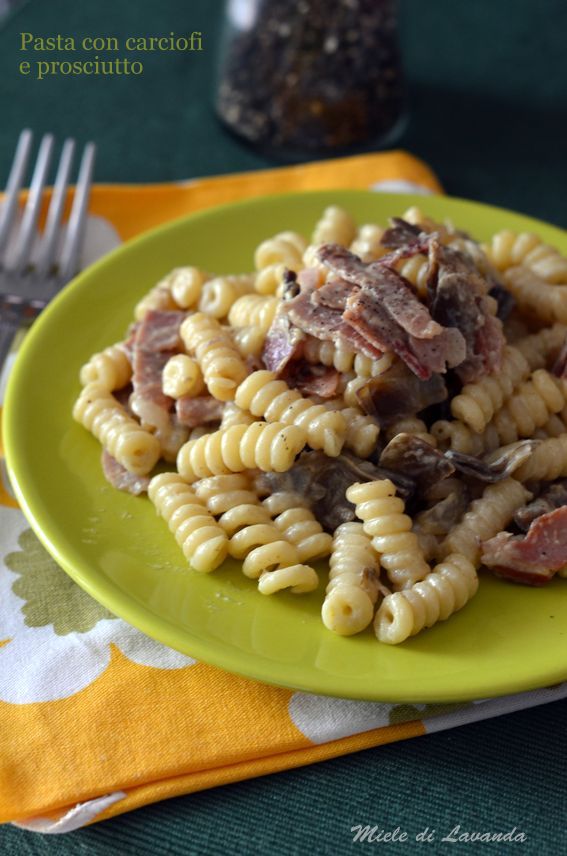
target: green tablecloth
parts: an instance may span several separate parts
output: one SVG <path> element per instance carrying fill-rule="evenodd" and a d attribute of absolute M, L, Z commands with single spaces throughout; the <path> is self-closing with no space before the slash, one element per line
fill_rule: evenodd
<path fill-rule="evenodd" d="M 460 729 L 388 746 L 314 766 L 161 803 L 63 837 L 45 838 L 6 826 L 0 828 L 0 852 L 11 855 L 39 853 L 90 854 L 342 853 L 382 847 L 391 852 L 462 850 L 501 853 L 514 846 L 524 853 L 559 854 L 567 851 L 562 793 L 567 743 L 565 724 L 567 703 L 561 702 Z M 156 181 L 257 168 L 276 163 L 245 148 L 221 129 L 211 111 L 217 34 L 222 12 L 221 0 L 139 0 L 134 4 L 124 0 L 32 0 L 0 33 L 0 182 L 4 181 L 19 128 L 26 126 L 99 143 L 97 181 Z M 398 144 L 429 161 L 450 193 L 513 208 L 562 224 L 565 214 L 567 108 L 566 5 L 562 0 L 501 0 L 406 2 L 402 9 L 404 46 L 411 97 L 410 121 Z M 31 55 L 19 52 L 21 30 L 40 35 L 157 35 L 190 30 L 203 31 L 204 53 L 147 55 L 144 74 L 137 78 L 53 78 L 40 81 L 18 74 L 18 63 Z M 362 823 L 392 831 L 398 826 L 412 837 L 426 827 L 437 830 L 436 843 L 352 843 L 351 827 Z M 463 831 L 507 832 L 516 826 L 529 837 L 524 845 L 440 843 L 457 823 Z"/>

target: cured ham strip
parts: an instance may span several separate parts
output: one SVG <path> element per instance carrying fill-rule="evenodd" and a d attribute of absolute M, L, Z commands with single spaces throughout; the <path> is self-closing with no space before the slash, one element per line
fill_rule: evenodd
<path fill-rule="evenodd" d="M 136 329 L 132 350 L 132 364 L 133 372 L 132 381 L 133 391 L 130 402 L 133 412 L 145 423 L 163 431 L 170 420 L 170 416 L 173 405 L 173 399 L 164 394 L 162 387 L 162 374 L 167 361 L 183 347 L 179 330 L 186 313 L 175 311 L 162 311 L 152 310 L 147 313 Z"/>
<path fill-rule="evenodd" d="M 150 480 L 149 476 L 139 476 L 129 472 L 107 451 L 103 450 L 101 458 L 103 473 L 107 481 L 114 487 L 122 491 L 137 495 L 147 492 Z"/>
<path fill-rule="evenodd" d="M 378 262 L 367 265 L 347 250 L 336 245 L 329 244 L 321 247 L 318 252 L 320 260 L 342 279 L 357 287 L 347 298 L 342 320 L 350 325 L 361 339 L 377 351 L 394 351 L 420 379 L 426 380 L 434 373 L 444 372 L 447 366 L 457 366 L 466 356 L 465 342 L 459 330 L 444 327 L 432 318 L 426 306 L 419 301 L 408 282 L 396 272 Z M 327 319 L 326 327 L 338 322 L 336 317 Z M 339 327 L 338 334 L 343 332 Z"/>
<path fill-rule="evenodd" d="M 296 298 L 285 303 L 278 311 L 266 336 L 262 353 L 262 360 L 265 368 L 280 375 L 290 361 L 301 356 L 303 346 L 304 332 L 292 323 L 293 319 L 287 311 L 290 304 L 305 297 L 301 294 Z M 308 297 L 306 301 L 310 306 Z"/>
<path fill-rule="evenodd" d="M 161 311 L 153 310 L 146 313 L 143 320 L 139 325 L 135 341 L 135 347 L 150 351 L 174 351 L 182 349 L 183 345 L 180 334 L 180 326 L 187 313 L 176 311 Z"/>
<path fill-rule="evenodd" d="M 191 397 L 187 396 L 177 399 L 175 406 L 177 417 L 179 424 L 183 425 L 190 428 L 213 423 L 220 421 L 223 414 L 224 404 L 210 395 Z"/>
<path fill-rule="evenodd" d="M 392 320 L 410 335 L 420 338 L 432 338 L 441 334 L 442 326 L 433 320 L 426 306 L 419 301 L 409 283 L 397 273 L 380 263 L 365 264 L 353 254 L 339 245 L 327 244 L 319 248 L 318 255 L 321 261 L 340 277 L 365 291 L 370 292 L 380 301 Z"/>
<path fill-rule="evenodd" d="M 567 564 L 567 505 L 538 517 L 531 525 L 526 535 L 514 536 L 510 533 L 503 532 L 482 544 L 481 561 L 497 575 L 518 582 L 535 586 L 543 585 L 551 579 L 555 573 Z"/>
<path fill-rule="evenodd" d="M 339 388 L 341 377 L 339 372 L 335 368 L 309 364 L 304 359 L 289 362 L 282 376 L 290 387 L 298 390 L 305 396 L 317 396 L 323 399 L 333 399 L 339 394 Z"/>

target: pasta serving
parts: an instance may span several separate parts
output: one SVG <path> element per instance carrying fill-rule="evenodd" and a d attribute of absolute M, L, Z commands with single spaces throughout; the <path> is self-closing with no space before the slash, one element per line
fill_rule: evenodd
<path fill-rule="evenodd" d="M 73 416 L 101 442 L 103 474 L 116 488 L 146 495 L 168 527 L 193 571 L 212 573 L 230 556 L 240 561 L 247 581 L 268 597 L 285 589 L 297 596 L 318 590 L 323 626 L 340 636 L 354 635 L 372 627 L 379 642 L 396 645 L 460 611 L 476 593 L 483 573 L 530 586 L 567 576 L 567 258 L 534 235 L 501 231 L 483 246 L 449 223 L 437 223 L 415 207 L 387 224 L 357 223 L 351 213 L 331 205 L 314 225 L 310 239 L 290 229 L 264 238 L 251 260 L 252 272 L 212 273 L 192 264 L 165 275 L 134 307 L 134 321 L 124 341 L 112 344 L 83 364 Z M 169 464 L 168 472 L 154 470 L 161 460 Z"/>

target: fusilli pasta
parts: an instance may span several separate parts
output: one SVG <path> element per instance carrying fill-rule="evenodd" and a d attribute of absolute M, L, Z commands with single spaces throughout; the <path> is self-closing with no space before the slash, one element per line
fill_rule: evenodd
<path fill-rule="evenodd" d="M 249 410 L 254 416 L 262 417 L 268 422 L 281 422 L 286 425 L 296 425 L 305 432 L 309 445 L 314 449 L 323 449 L 328 456 L 336 456 L 340 453 L 346 436 L 346 424 L 340 412 L 326 410 L 325 405 L 318 405 L 295 390 L 290 389 L 285 381 L 277 379 L 276 374 L 262 369 L 251 374 L 238 387 L 235 398 L 236 404 L 244 410 Z"/>
<path fill-rule="evenodd" d="M 416 536 L 411 530 L 413 521 L 404 512 L 405 508 L 403 500 L 396 496 L 396 488 L 388 478 L 370 482 L 353 484 L 347 490 L 346 495 L 348 500 L 356 505 L 356 516 L 363 521 L 365 533 L 372 537 L 372 545 L 380 557 L 380 564 L 386 569 L 389 579 L 397 589 L 407 588 L 423 578 L 431 571 L 424 558 Z"/>
<path fill-rule="evenodd" d="M 486 255 L 498 270 L 505 271 L 512 266 L 523 265 L 530 269 L 543 280 L 550 283 L 567 283 L 567 258 L 560 253 L 557 249 L 546 244 L 537 235 L 530 233 L 515 233 L 509 230 L 502 230 L 493 236 L 492 241 L 483 247 Z"/>
<path fill-rule="evenodd" d="M 130 472 L 136 475 L 147 475 L 159 459 L 161 450 L 159 440 L 152 434 L 145 430 L 133 419 L 129 416 L 123 407 L 104 386 L 90 382 L 82 391 L 74 406 L 73 413 L 74 418 L 90 431 L 116 460 Z"/>
<path fill-rule="evenodd" d="M 294 425 L 286 425 L 276 422 L 270 424 L 260 421 L 247 426 L 242 424 L 218 430 L 197 440 L 188 442 L 181 448 L 177 457 L 177 467 L 181 475 L 189 482 L 212 475 L 238 472 L 251 468 L 258 468 L 265 471 L 283 472 L 291 468 L 296 455 L 301 451 L 306 442 L 306 436 L 303 430 Z"/>
<path fill-rule="evenodd" d="M 164 394 L 175 399 L 185 396 L 198 396 L 205 390 L 205 384 L 200 367 L 197 361 L 185 354 L 178 354 L 171 357 L 164 367 L 162 375 L 162 387 Z"/>
<path fill-rule="evenodd" d="M 351 522 L 342 524 L 335 531 L 329 565 L 329 581 L 322 609 L 322 619 L 325 626 L 339 635 L 353 635 L 363 630 L 371 623 L 379 591 L 379 580 L 380 566 L 378 556 L 371 546 L 370 538 L 365 534 L 362 523 Z"/>
<path fill-rule="evenodd" d="M 304 499 L 296 493 L 290 492 L 277 492 L 263 500 L 262 504 L 268 511 L 272 517 L 275 525 L 281 531 L 285 538 L 297 547 L 300 561 L 304 562 L 325 557 L 331 552 L 333 537 L 324 532 L 320 524 L 310 510 L 306 507 Z"/>
<path fill-rule="evenodd" d="M 150 482 L 148 494 L 158 513 L 164 518 L 186 557 L 196 571 L 207 573 L 218 567 L 226 558 L 228 550 L 228 539 L 225 532 L 217 523 L 193 490 L 176 473 L 164 473 L 154 477 Z"/>
<path fill-rule="evenodd" d="M 394 593 L 385 597 L 376 614 L 374 626 L 378 640 L 390 644 L 399 644 L 425 627 L 430 627 L 439 621 L 445 620 L 462 607 L 473 597 L 478 588 L 478 577 L 474 566 L 465 556 L 453 553 L 435 567 L 433 571 L 421 581 L 406 590 Z"/>
<path fill-rule="evenodd" d="M 132 367 L 125 350 L 121 343 L 111 346 L 94 355 L 90 359 L 80 370 L 80 382 L 84 386 L 90 383 L 96 383 L 111 391 L 121 389 L 130 381 L 132 374 Z"/>
<path fill-rule="evenodd" d="M 567 476 L 567 433 L 563 433 L 561 436 L 540 441 L 538 445 L 534 448 L 530 457 L 515 471 L 514 475 L 517 480 L 522 482 L 539 481 L 552 481 L 558 478 Z"/>
<path fill-rule="evenodd" d="M 441 545 L 442 554 L 446 556 L 453 553 L 460 553 L 477 566 L 480 558 L 480 542 L 492 538 L 506 527 L 511 520 L 515 511 L 529 500 L 532 496 L 519 481 L 519 473 L 525 464 L 515 472 L 516 478 L 508 478 L 500 482 L 487 486 L 479 499 L 474 500 L 458 525 L 454 528 Z"/>
<path fill-rule="evenodd" d="M 279 298 L 271 295 L 247 294 L 237 299 L 231 308 L 228 316 L 229 324 L 233 327 L 240 328 L 250 326 L 258 328 L 264 333 L 268 332 L 280 303 Z"/>
<path fill-rule="evenodd" d="M 358 230 L 350 246 L 350 251 L 359 257 L 362 261 L 367 263 L 376 260 L 386 254 L 389 251 L 380 243 L 385 230 L 376 224 L 364 224 Z"/>
<path fill-rule="evenodd" d="M 530 374 L 530 367 L 525 357 L 516 347 L 508 346 L 505 350 L 504 356 L 500 370 L 484 377 L 478 382 L 464 385 L 461 393 L 453 398 L 451 402 L 451 411 L 454 417 L 460 420 L 478 433 L 482 432 L 495 414 L 502 406 L 505 400 L 510 397 L 516 386 Z"/>
<path fill-rule="evenodd" d="M 194 354 L 200 366 L 208 391 L 217 399 L 223 401 L 233 400 L 238 385 L 246 377 L 248 370 L 230 336 L 215 319 L 200 313 L 195 313 L 187 317 L 181 326 L 181 336 L 188 351 Z"/>
<path fill-rule="evenodd" d="M 356 224 L 350 214 L 341 207 L 333 205 L 325 209 L 322 216 L 315 226 L 312 238 L 312 244 L 317 245 L 324 243 L 335 243 L 347 247 L 351 244 L 356 235 Z"/>
<path fill-rule="evenodd" d="M 243 274 L 239 275 L 230 275 L 218 276 L 209 280 L 203 285 L 198 305 L 199 311 L 207 314 L 217 319 L 223 319 L 227 317 L 231 307 L 238 298 L 245 294 L 252 292 L 254 287 L 254 276 L 250 274 Z"/>
<path fill-rule="evenodd" d="M 540 321 L 546 324 L 557 322 L 567 325 L 567 285 L 551 285 L 539 277 L 529 268 L 522 266 L 509 268 L 504 276 L 507 287 L 525 311 L 531 314 Z"/>

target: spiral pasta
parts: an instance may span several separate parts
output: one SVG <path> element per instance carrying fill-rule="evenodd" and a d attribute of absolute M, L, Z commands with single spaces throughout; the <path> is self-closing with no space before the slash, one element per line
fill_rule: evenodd
<path fill-rule="evenodd" d="M 211 276 L 199 268 L 192 266 L 187 266 L 174 269 L 161 283 L 168 287 L 178 307 L 185 309 L 193 309 L 197 304 L 201 294 L 202 289 L 205 283 Z"/>
<path fill-rule="evenodd" d="M 210 276 L 198 268 L 190 266 L 186 267 L 175 268 L 142 298 L 135 307 L 134 313 L 136 320 L 141 320 L 148 311 L 153 310 L 193 309 L 196 305 L 200 297 L 202 286 Z"/>
<path fill-rule="evenodd" d="M 340 372 L 349 372 L 353 367 L 355 359 L 355 353 L 341 344 L 336 345 L 331 341 L 318 339 L 312 336 L 307 336 L 304 344 L 303 355 L 306 361 L 312 364 L 317 364 L 319 363 L 328 367 L 333 367 Z"/>
<path fill-rule="evenodd" d="M 376 449 L 380 428 L 376 421 L 371 416 L 364 414 L 358 407 L 346 407 L 342 399 L 335 400 L 325 402 L 326 409 L 340 410 L 346 425 L 346 433 L 344 447 L 362 458 L 366 458 Z"/>
<path fill-rule="evenodd" d="M 221 475 L 204 479 L 196 483 L 195 492 L 200 499 L 206 502 L 211 514 L 220 515 L 219 524 L 230 538 L 228 552 L 233 558 L 244 560 L 242 570 L 246 576 L 259 580 L 259 589 L 264 594 L 271 594 L 284 588 L 291 588 L 294 594 L 311 591 L 319 585 L 316 572 L 308 566 L 301 564 L 300 551 L 272 521 L 270 511 L 261 504 L 248 476 L 244 474 L 231 475 Z"/>
<path fill-rule="evenodd" d="M 405 508 L 403 500 L 396 496 L 396 488 L 388 478 L 370 482 L 353 484 L 347 489 L 346 498 L 356 506 L 355 514 L 364 524 L 364 530 L 372 539 L 372 545 L 380 557 L 381 565 L 386 569 L 389 579 L 397 589 L 407 588 L 423 578 L 431 571 L 425 560 L 416 536 L 411 530 L 413 521 L 404 512 Z"/>
<path fill-rule="evenodd" d="M 165 395 L 175 399 L 187 396 L 193 397 L 202 394 L 205 388 L 203 376 L 198 362 L 185 354 L 178 354 L 171 357 L 164 367 L 162 375 L 162 389 Z"/>
<path fill-rule="evenodd" d="M 351 244 L 356 235 L 356 224 L 350 214 L 341 207 L 333 205 L 326 208 L 315 227 L 312 238 L 312 244 L 335 243 L 347 247 Z"/>
<path fill-rule="evenodd" d="M 383 228 L 376 224 L 364 224 L 358 229 L 349 249 L 353 253 L 366 263 L 377 260 L 389 251 L 380 243 L 384 233 Z"/>
<path fill-rule="evenodd" d="M 537 429 L 545 425 L 552 414 L 560 412 L 567 402 L 567 385 L 565 381 L 555 377 L 542 368 L 532 373 L 529 380 L 520 385 L 501 410 L 497 412 L 492 423 L 498 435 L 500 442 L 507 444 L 522 438 L 531 437 Z"/>
<path fill-rule="evenodd" d="M 439 621 L 445 620 L 466 604 L 474 595 L 478 588 L 478 578 L 474 565 L 464 556 L 457 553 L 453 553 L 440 563 L 425 578 L 408 589 L 385 596 L 378 610 L 374 622 L 375 633 L 379 641 L 389 644 L 399 644 L 426 627 L 430 627 Z"/>
<path fill-rule="evenodd" d="M 181 475 L 190 482 L 213 475 L 241 471 L 251 468 L 258 468 L 264 471 L 282 472 L 290 469 L 296 456 L 306 444 L 306 436 L 303 430 L 294 425 L 286 425 L 277 422 L 269 424 L 261 421 L 248 425 L 236 425 L 218 430 L 197 440 L 188 442 L 181 448 L 177 457 L 177 467 Z"/>
<path fill-rule="evenodd" d="M 560 253 L 557 249 L 544 243 L 540 237 L 531 233 L 515 233 L 509 230 L 502 230 L 493 236 L 492 241 L 484 247 L 485 253 L 498 270 L 504 271 L 511 267 L 522 265 L 527 267 L 543 280 L 550 283 L 567 283 L 567 258 Z"/>
<path fill-rule="evenodd" d="M 421 253 L 413 256 L 407 259 L 401 259 L 395 266 L 396 271 L 413 285 L 420 296 L 424 297 L 427 292 L 427 282 L 429 271 L 429 262 L 427 257 Z"/>
<path fill-rule="evenodd" d="M 515 471 L 514 475 L 517 480 L 523 482 L 536 481 L 552 481 L 558 478 L 567 476 L 567 432 L 560 436 L 540 441 L 533 450 L 531 456 Z"/>
<path fill-rule="evenodd" d="M 359 407 L 360 401 L 356 394 L 368 384 L 368 377 L 354 375 L 352 378 L 347 375 L 342 379 L 346 382 L 342 391 L 344 401 L 347 407 Z"/>
<path fill-rule="evenodd" d="M 260 357 L 263 349 L 266 337 L 266 331 L 260 327 L 250 325 L 236 328 L 231 328 L 232 338 L 237 349 L 241 356 L 245 358 L 251 357 Z"/>
<path fill-rule="evenodd" d="M 187 350 L 195 355 L 201 369 L 208 391 L 217 399 L 223 401 L 233 400 L 236 389 L 248 373 L 246 366 L 228 333 L 220 325 L 217 320 L 200 313 L 195 313 L 187 317 L 181 325 L 180 333 Z"/>
<path fill-rule="evenodd" d="M 309 398 L 305 398 L 298 392 L 289 388 L 285 381 L 277 379 L 275 373 L 262 370 L 250 374 L 238 387 L 235 398 L 236 404 L 244 410 L 248 410 L 255 416 L 262 417 L 268 422 L 281 422 L 286 425 L 296 425 L 304 431 L 309 445 L 314 449 L 323 449 L 328 456 L 336 456 L 340 453 L 346 437 L 346 424 L 340 412 L 330 411 L 323 405 L 317 405 Z"/>
<path fill-rule="evenodd" d="M 133 419 L 128 415 L 123 407 L 104 386 L 96 383 L 89 383 L 82 391 L 73 408 L 73 417 L 93 434 L 111 455 L 130 472 L 136 475 L 147 475 L 159 459 L 161 450 L 159 440 L 152 434 L 145 430 Z"/>
<path fill-rule="evenodd" d="M 362 523 L 350 522 L 340 525 L 335 531 L 329 563 L 329 580 L 322 609 L 322 619 L 325 626 L 339 635 L 353 635 L 363 630 L 371 623 L 379 593 L 379 578 L 380 566 L 378 556 L 371 546 L 370 538 L 365 534 Z"/>
<path fill-rule="evenodd" d="M 234 425 L 249 425 L 256 421 L 255 417 L 247 411 L 240 408 L 233 402 L 227 402 L 223 410 L 220 427 L 223 428 L 228 428 Z"/>
<path fill-rule="evenodd" d="M 187 484 L 175 473 L 163 473 L 151 479 L 147 494 L 160 515 L 164 518 L 185 556 L 196 571 L 203 573 L 207 573 L 215 569 L 225 560 L 228 550 L 228 539 L 226 534 L 208 511 L 203 502 Z"/>
<path fill-rule="evenodd" d="M 307 245 L 306 239 L 297 232 L 289 231 L 284 231 L 262 242 L 257 248 L 254 255 L 254 259 L 256 270 L 260 270 L 274 264 L 282 264 L 291 269 L 296 270 L 302 265 L 302 257 Z"/>
<path fill-rule="evenodd" d="M 330 555 L 333 540 L 331 535 L 325 533 L 313 514 L 305 505 L 305 500 L 296 493 L 282 491 L 274 494 L 263 500 L 262 504 L 268 511 L 272 517 L 274 523 L 288 541 L 297 547 L 301 563 Z"/>
<path fill-rule="evenodd" d="M 461 393 L 453 398 L 451 402 L 451 412 L 455 418 L 459 419 L 479 434 L 484 430 L 496 411 L 501 408 L 505 400 L 510 397 L 515 387 L 530 374 L 530 368 L 528 362 L 521 352 L 513 346 L 506 346 L 500 371 L 491 373 L 476 383 L 466 384 L 463 388 Z"/>
<path fill-rule="evenodd" d="M 531 495 L 519 481 L 519 473 L 525 464 L 515 472 L 516 478 L 509 478 L 486 487 L 481 497 L 473 501 L 461 521 L 444 540 L 441 546 L 442 554 L 446 556 L 452 553 L 460 553 L 477 566 L 480 558 L 480 542 L 492 538 L 506 527 L 511 520 L 515 511 L 530 499 Z"/>
<path fill-rule="evenodd" d="M 265 295 L 275 294 L 281 284 L 283 275 L 286 268 L 290 270 L 297 271 L 301 269 L 303 254 L 307 246 L 306 240 L 300 234 L 290 231 L 280 233 L 261 243 L 255 251 L 255 265 L 258 272 L 255 278 L 254 285 L 256 292 Z"/>
<path fill-rule="evenodd" d="M 290 588 L 292 594 L 301 594 L 310 592 L 316 589 L 319 584 L 319 579 L 315 570 L 309 566 L 300 564 L 282 567 L 272 571 L 265 571 L 261 573 L 258 582 L 258 590 L 265 595 L 270 595 L 282 590 Z"/>
<path fill-rule="evenodd" d="M 232 327 L 240 328 L 250 326 L 258 328 L 264 333 L 268 331 L 272 323 L 280 303 L 279 298 L 271 295 L 247 294 L 237 299 L 230 309 L 228 317 L 229 322 Z"/>
<path fill-rule="evenodd" d="M 537 319 L 546 324 L 557 322 L 567 325 L 567 285 L 551 285 L 539 277 L 529 268 L 522 266 L 508 268 L 504 275 L 506 285 L 524 311 L 528 312 Z"/>
<path fill-rule="evenodd" d="M 567 428 L 564 420 L 557 414 L 552 414 L 544 425 L 534 433 L 534 437 L 540 439 L 545 439 L 553 437 L 558 437 L 567 431 Z"/>
<path fill-rule="evenodd" d="M 130 381 L 132 374 L 132 367 L 125 350 L 121 343 L 111 346 L 92 356 L 86 364 L 80 369 L 80 382 L 84 386 L 90 383 L 97 383 L 111 391 L 123 388 Z"/>
<path fill-rule="evenodd" d="M 567 326 L 557 323 L 549 327 L 545 327 L 536 333 L 523 337 L 516 341 L 515 346 L 523 355 L 527 361 L 532 371 L 546 367 L 550 355 L 559 350 L 567 339 Z"/>
<path fill-rule="evenodd" d="M 477 456 L 485 452 L 495 450 L 500 444 L 500 436 L 495 426 L 492 422 L 488 424 L 483 432 L 479 433 L 474 431 L 459 420 L 439 420 L 431 425 L 431 433 L 440 449 L 450 449 L 465 454 Z"/>
<path fill-rule="evenodd" d="M 227 275 L 215 277 L 209 280 L 203 285 L 198 305 L 199 311 L 207 314 L 217 319 L 223 319 L 227 317 L 231 307 L 238 298 L 245 294 L 252 292 L 254 287 L 254 276 L 250 274 L 242 274 L 238 275 Z"/>
<path fill-rule="evenodd" d="M 168 311 L 180 309 L 174 298 L 168 285 L 162 282 L 151 289 L 139 300 L 134 309 L 134 317 L 136 321 L 142 320 L 147 312 L 154 310 L 161 311 Z"/>

